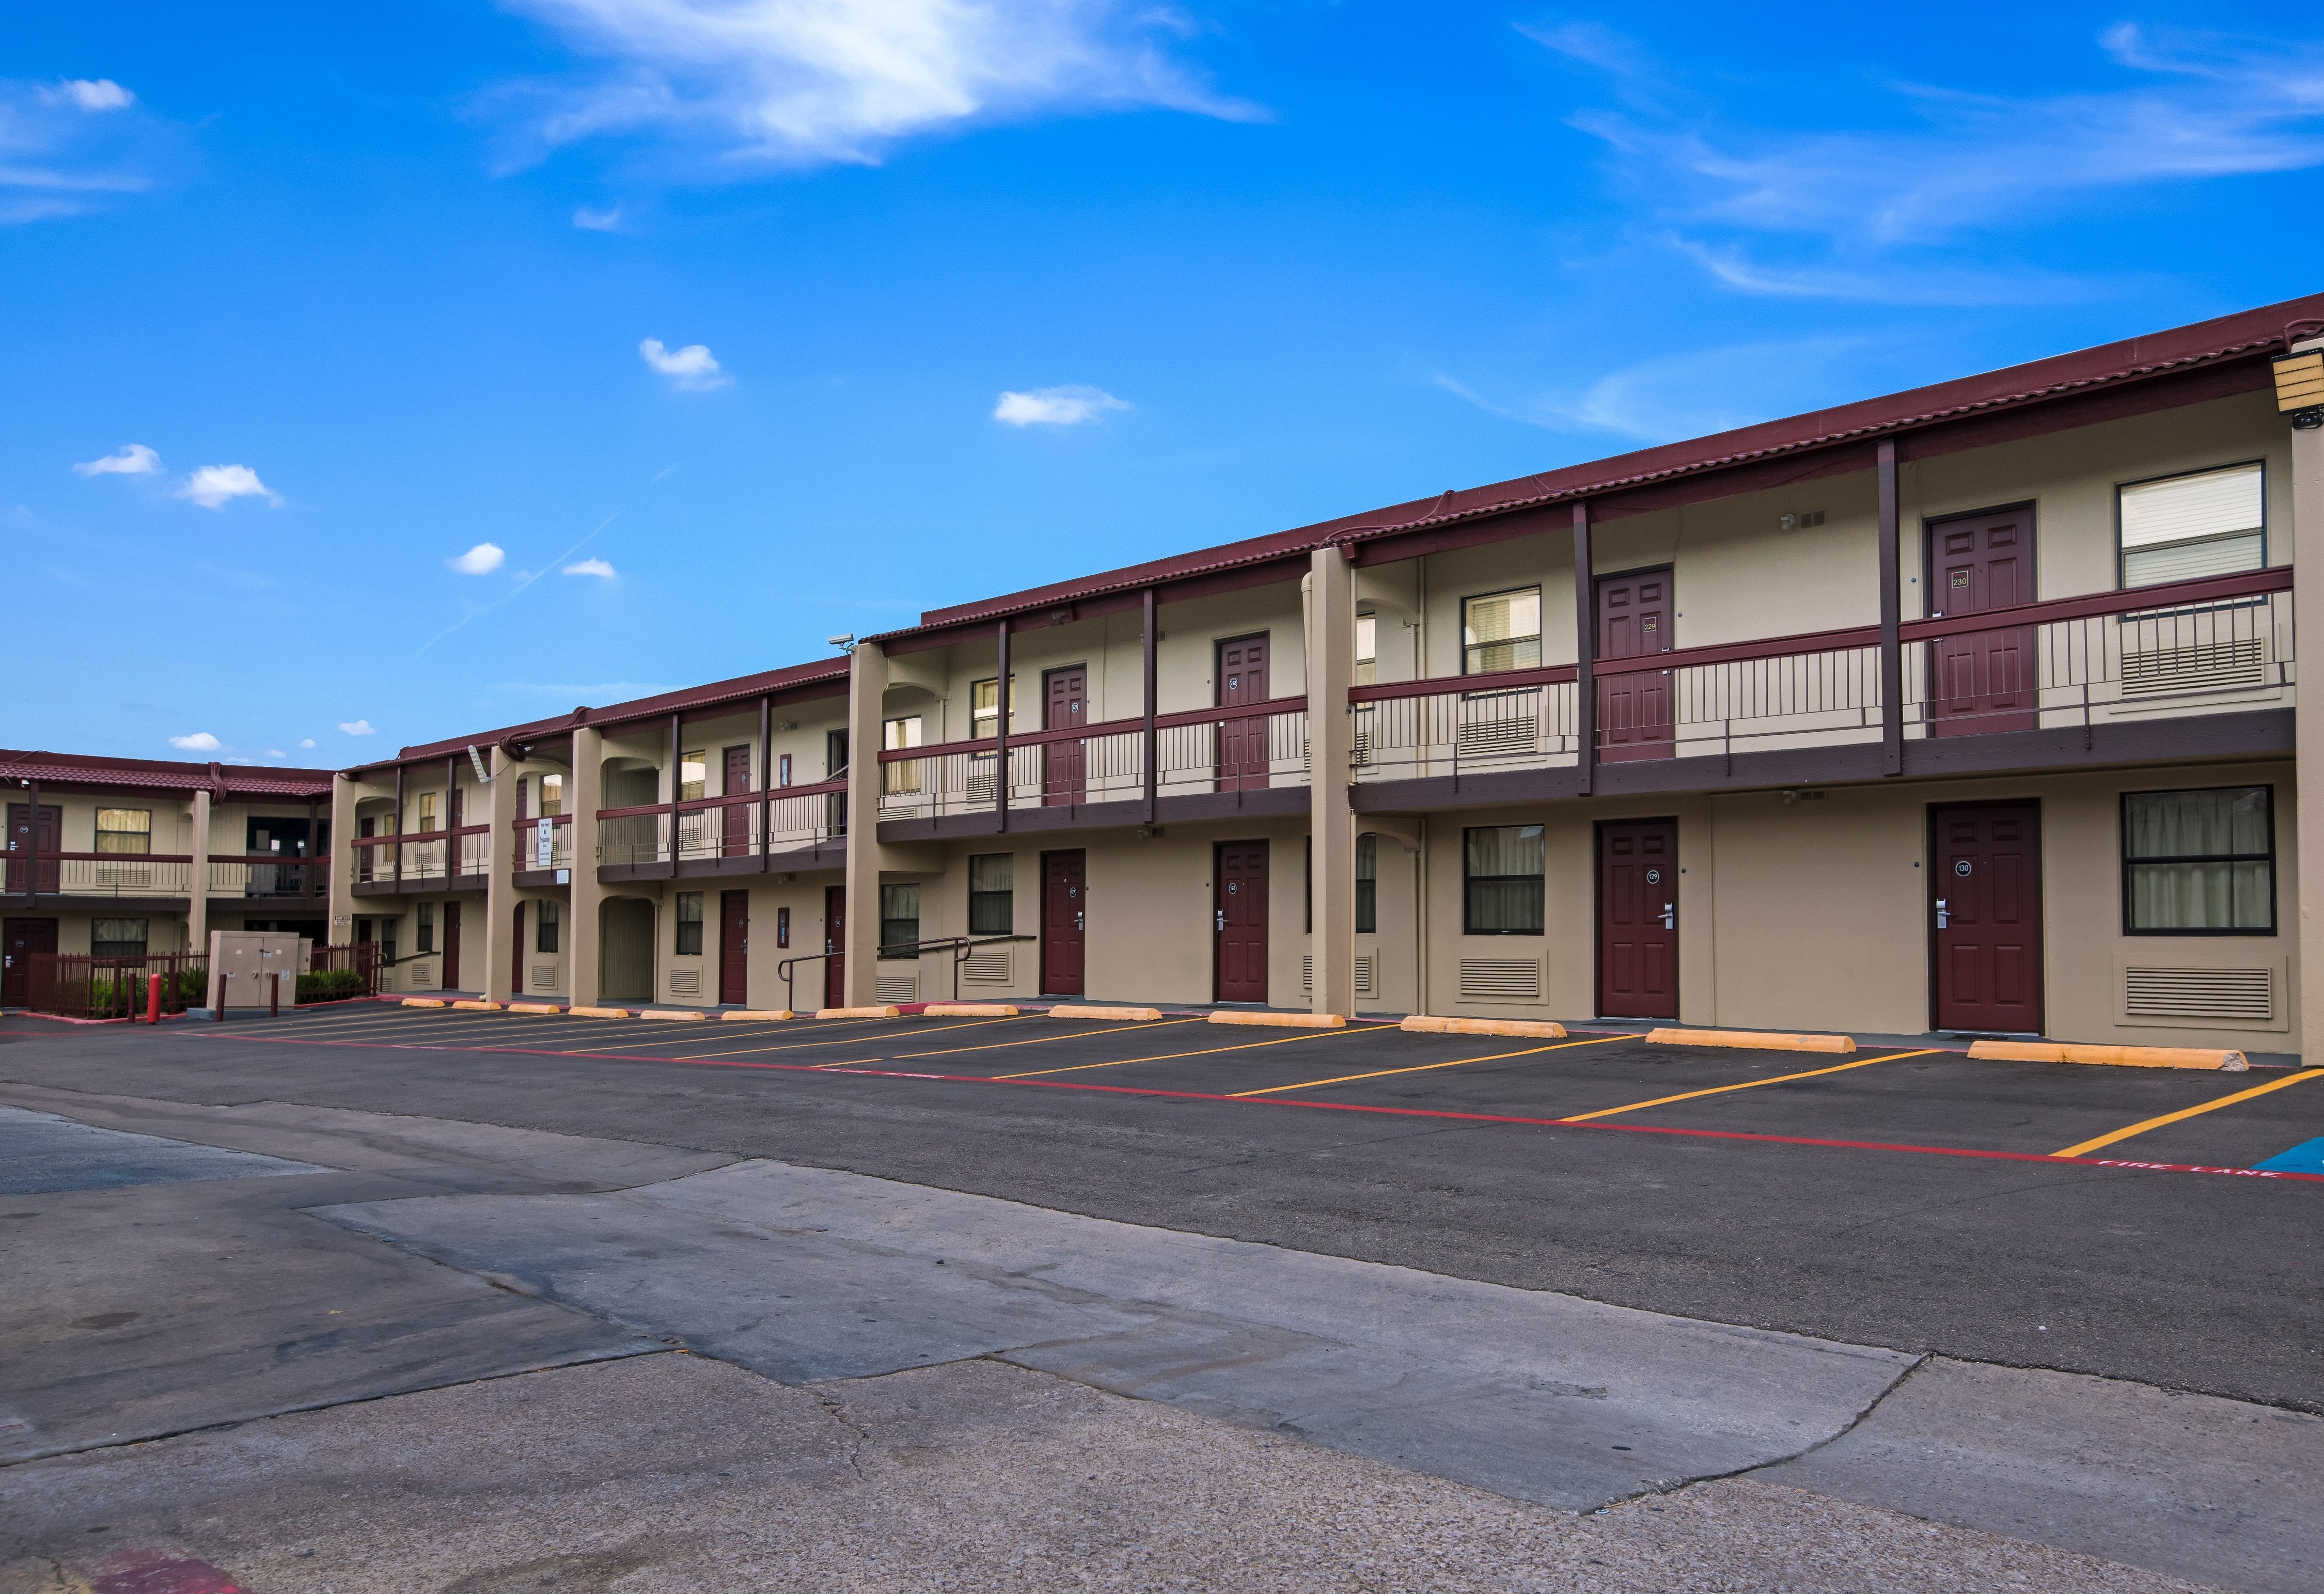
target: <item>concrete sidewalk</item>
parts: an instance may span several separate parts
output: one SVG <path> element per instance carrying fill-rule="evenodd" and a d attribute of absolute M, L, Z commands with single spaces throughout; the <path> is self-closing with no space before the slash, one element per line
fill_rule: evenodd
<path fill-rule="evenodd" d="M 659 1145 L 274 1102 L 208 1106 L 12 1088 L 36 1113 L 0 1114 L 0 1165 L 12 1132 L 46 1147 L 35 1191 L 0 1199 L 12 1290 L 0 1295 L 0 1456 L 31 1457 L 0 1472 L 0 1594 L 110 1587 L 103 1567 L 208 1562 L 253 1593 L 786 1586 L 861 1589 L 2128 1589 L 2213 1585 L 2273 1593 L 2322 1584 L 2303 1490 L 2324 1469 L 2324 1418 L 2098 1378 L 1949 1362 L 841 1173 Z"/>

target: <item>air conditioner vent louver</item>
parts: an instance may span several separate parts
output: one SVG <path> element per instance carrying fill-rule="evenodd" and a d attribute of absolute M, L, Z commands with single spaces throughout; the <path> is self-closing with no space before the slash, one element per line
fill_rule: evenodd
<path fill-rule="evenodd" d="M 531 987 L 537 990 L 553 990 L 558 983 L 558 966 L 553 964 L 533 965 L 531 972 Z"/>
<path fill-rule="evenodd" d="M 876 980 L 876 1000 L 882 1005 L 918 1002 L 918 977 L 916 973 L 903 976 L 881 976 Z"/>
<path fill-rule="evenodd" d="M 964 983 L 1008 984 L 1011 979 L 1011 954 L 1008 947 L 971 952 L 961 964 L 960 972 Z"/>
<path fill-rule="evenodd" d="M 697 968 L 670 970 L 669 976 L 669 989 L 671 995 L 695 997 L 701 993 L 701 971 Z"/>
<path fill-rule="evenodd" d="M 2266 685 L 2267 673 L 2265 638 L 2246 637 L 2209 643 L 2125 652 L 2122 657 L 2123 692 L 2126 696 L 2151 696 Z"/>
<path fill-rule="evenodd" d="M 1374 982 L 1375 957 L 1370 954 L 1358 954 L 1354 960 L 1355 991 L 1360 997 L 1375 995 Z M 1302 990 L 1312 992 L 1314 981 L 1313 972 L 1314 960 L 1312 955 L 1304 955 L 1303 960 Z"/>
<path fill-rule="evenodd" d="M 1463 760 L 1529 755 L 1537 750 L 1537 729 L 1536 718 L 1528 712 L 1521 715 L 1501 715 L 1470 720 L 1459 725 L 1456 732 L 1456 755 Z"/>
<path fill-rule="evenodd" d="M 2233 969 L 2126 967 L 2124 1013 L 2130 1019 L 2202 1019 L 2224 1025 L 2268 1025 L 2275 1017 L 2273 971 L 2266 967 Z"/>
<path fill-rule="evenodd" d="M 1463 959 L 1459 960 L 1458 991 L 1461 1000 L 1537 1002 L 1543 1000 L 1542 965 L 1539 959 Z"/>

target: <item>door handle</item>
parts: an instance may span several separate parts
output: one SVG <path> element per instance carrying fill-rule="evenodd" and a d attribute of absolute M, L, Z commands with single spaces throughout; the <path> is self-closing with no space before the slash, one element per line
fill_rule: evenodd
<path fill-rule="evenodd" d="M 1076 911 L 1076 930 L 1080 931 L 1084 928 L 1085 921 L 1085 913 Z"/>
<path fill-rule="evenodd" d="M 1662 915 L 1662 927 L 1667 931 L 1674 929 L 1674 903 L 1665 903 Z"/>
<path fill-rule="evenodd" d="M 1225 919 L 1223 909 L 1218 909 L 1216 913 L 1216 921 L 1215 927 L 1218 933 L 1222 933 L 1225 927 Z"/>
<path fill-rule="evenodd" d="M 1935 902 L 1936 917 L 1936 927 L 1940 930 L 1947 929 L 1949 923 L 1949 914 L 1947 899 L 1939 898 Z"/>

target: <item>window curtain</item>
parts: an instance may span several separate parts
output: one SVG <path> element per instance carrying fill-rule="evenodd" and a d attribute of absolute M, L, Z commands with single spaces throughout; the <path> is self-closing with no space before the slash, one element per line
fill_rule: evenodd
<path fill-rule="evenodd" d="M 1543 873 L 1545 852 L 1541 825 L 1472 828 L 1466 833 L 1467 913 L 1465 929 L 1471 934 L 1540 934 L 1545 925 Z"/>
<path fill-rule="evenodd" d="M 2126 800 L 2125 850 L 2129 862 L 2130 923 L 2132 928 L 2150 930 L 2269 929 L 2273 922 L 2272 825 L 2266 788 L 2134 794 Z M 2141 862 L 2145 859 L 2174 859 L 2170 862 Z"/>

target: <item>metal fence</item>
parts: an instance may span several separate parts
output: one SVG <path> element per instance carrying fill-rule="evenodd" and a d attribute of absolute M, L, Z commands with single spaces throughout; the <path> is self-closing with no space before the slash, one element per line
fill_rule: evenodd
<path fill-rule="evenodd" d="M 34 1012 L 83 1019 L 120 1018 L 142 1016 L 148 1010 L 151 981 L 155 975 L 161 979 L 161 1012 L 177 1014 L 206 1000 L 208 958 L 199 953 L 180 953 L 127 956 L 53 954 L 32 954 L 28 976 L 28 1009 Z"/>

